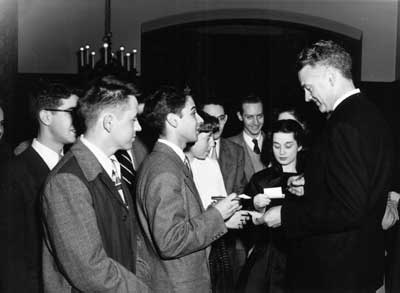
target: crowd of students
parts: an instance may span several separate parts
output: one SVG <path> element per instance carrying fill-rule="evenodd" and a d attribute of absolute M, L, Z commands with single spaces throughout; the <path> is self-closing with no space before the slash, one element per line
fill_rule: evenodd
<path fill-rule="evenodd" d="M 393 228 L 398 219 L 397 205 L 400 195 L 393 190 L 394 150 L 384 119 L 372 104 L 355 88 L 351 76 L 351 58 L 343 48 L 331 41 L 319 41 L 299 54 L 299 81 L 305 92 L 305 101 L 313 101 L 321 112 L 330 114 L 321 137 L 310 140 L 308 125 L 298 111 L 292 107 L 277 110 L 268 129 L 264 132 L 264 107 L 261 97 L 250 95 L 240 99 L 237 117 L 228 117 L 224 104 L 216 97 L 201 97 L 202 104 L 196 104 L 196 97 L 172 87 L 163 86 L 143 100 L 134 85 L 112 76 L 100 77 L 83 95 L 75 89 L 60 83 L 45 82 L 29 105 L 39 127 L 36 137 L 21 144 L 12 152 L 10 146 L 2 141 L 4 113 L 0 107 L 0 136 L 1 158 L 0 194 L 2 201 L 0 213 L 1 245 L 0 292 L 332 292 L 375 292 L 383 285 L 385 252 L 383 229 Z M 228 118 L 241 120 L 244 129 L 234 137 L 224 138 L 223 133 Z M 392 262 L 386 280 L 388 292 L 396 292 L 396 262 Z"/>

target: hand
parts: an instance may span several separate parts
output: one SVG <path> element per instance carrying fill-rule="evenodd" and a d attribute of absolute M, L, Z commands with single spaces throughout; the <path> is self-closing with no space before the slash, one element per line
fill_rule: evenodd
<path fill-rule="evenodd" d="M 226 227 L 229 229 L 242 229 L 243 227 L 250 218 L 249 211 L 244 210 L 240 210 L 240 211 L 235 212 L 232 217 L 229 218 L 225 223 Z"/>
<path fill-rule="evenodd" d="M 257 194 L 253 199 L 253 203 L 256 210 L 260 212 L 262 211 L 263 212 L 265 211 L 265 207 L 270 204 L 271 200 L 266 194 L 260 193 L 261 194 Z"/>
<path fill-rule="evenodd" d="M 270 227 L 275 228 L 280 226 L 281 224 L 281 206 L 276 206 L 267 210 L 265 214 L 263 216 L 263 222 L 269 226 L 267 227 Z"/>
<path fill-rule="evenodd" d="M 291 193 L 298 196 L 303 196 L 304 194 L 304 186 L 305 182 L 304 175 L 302 174 L 300 175 L 289 177 L 287 182 L 288 190 Z"/>
<path fill-rule="evenodd" d="M 264 213 L 262 212 L 252 211 L 248 211 L 248 212 L 251 217 L 251 219 L 254 225 L 259 225 L 264 224 L 263 217 Z"/>
<path fill-rule="evenodd" d="M 383 229 L 386 230 L 393 226 L 399 219 L 399 217 L 397 207 L 397 203 L 393 200 L 388 199 L 385 211 L 385 213 L 383 217 L 382 222 L 381 224 Z"/>
<path fill-rule="evenodd" d="M 388 199 L 397 203 L 397 205 L 400 199 L 400 193 L 394 191 L 390 191 L 389 194 Z"/>
<path fill-rule="evenodd" d="M 241 209 L 241 206 L 239 205 L 239 201 L 236 193 L 232 193 L 225 198 L 217 202 L 214 206 L 220 213 L 223 219 L 225 220 L 229 218 L 237 211 Z"/>

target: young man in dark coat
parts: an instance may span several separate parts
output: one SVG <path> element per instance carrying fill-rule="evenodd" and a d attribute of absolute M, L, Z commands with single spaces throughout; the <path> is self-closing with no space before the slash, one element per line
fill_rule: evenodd
<path fill-rule="evenodd" d="M 149 292 L 143 281 L 150 279 L 150 273 L 144 256 L 146 251 L 137 223 L 135 209 L 130 193 L 121 176 L 120 166 L 114 154 L 119 149 L 130 149 L 137 133 L 141 128 L 137 120 L 137 99 L 123 87 L 100 82 L 92 87 L 80 101 L 79 112 L 85 120 L 86 131 L 71 148 L 47 179 L 42 197 L 43 217 L 45 236 L 43 252 L 43 276 L 45 291 L 53 292 Z"/>
<path fill-rule="evenodd" d="M 42 292 L 41 260 L 42 240 L 42 232 L 39 211 L 39 192 L 47 176 L 57 163 L 63 154 L 63 148 L 65 144 L 73 143 L 76 138 L 75 130 L 73 125 L 72 114 L 77 105 L 78 98 L 74 93 L 73 89 L 60 84 L 46 83 L 31 101 L 31 111 L 35 116 L 38 126 L 38 134 L 29 147 L 22 153 L 13 159 L 6 165 L 2 167 L 2 174 L 0 178 L 0 194 L 2 202 L 1 206 L 1 251 L 3 255 L 1 263 L 1 273 L 0 292 Z"/>

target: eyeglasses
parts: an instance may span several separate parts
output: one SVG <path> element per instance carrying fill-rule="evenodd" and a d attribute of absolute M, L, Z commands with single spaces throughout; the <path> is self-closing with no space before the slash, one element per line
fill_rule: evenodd
<path fill-rule="evenodd" d="M 45 108 L 44 110 L 48 111 L 57 112 L 64 112 L 72 114 L 74 113 L 75 109 L 59 109 Z"/>
<path fill-rule="evenodd" d="M 216 118 L 221 122 L 225 119 L 226 115 L 227 114 L 224 114 L 220 115 L 217 117 Z"/>

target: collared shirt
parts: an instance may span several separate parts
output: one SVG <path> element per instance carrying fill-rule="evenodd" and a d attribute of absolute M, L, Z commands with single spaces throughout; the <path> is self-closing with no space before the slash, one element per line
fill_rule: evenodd
<path fill-rule="evenodd" d="M 360 93 L 360 89 L 358 88 L 352 90 L 347 92 L 338 99 L 336 101 L 333 106 L 333 110 L 331 111 L 333 111 L 337 108 L 340 103 L 341 103 L 347 98 L 355 94 Z"/>
<path fill-rule="evenodd" d="M 132 149 L 128 149 L 130 150 L 127 150 L 128 156 L 129 154 L 132 163 L 133 169 L 136 170 L 135 162 L 134 162 Z"/>
<path fill-rule="evenodd" d="M 220 138 L 214 141 L 215 143 L 215 148 L 217 155 L 218 159 L 219 158 L 220 150 Z M 209 158 L 213 157 L 212 156 L 212 151 L 210 151 L 208 155 Z"/>
<path fill-rule="evenodd" d="M 208 157 L 203 160 L 201 160 L 194 158 L 190 162 L 191 167 L 195 184 L 198 191 L 203 204 L 205 210 L 212 202 L 211 196 L 226 196 L 227 194 L 224 183 L 221 171 L 218 162 Z"/>
<path fill-rule="evenodd" d="M 255 138 L 250 136 L 244 131 L 243 132 L 243 136 L 246 143 L 249 147 L 251 149 L 255 148 L 254 147 L 254 144 L 252 140 Z M 261 133 L 261 131 L 258 136 L 254 139 L 257 139 L 258 145 L 261 151 L 263 142 L 263 137 Z"/>
<path fill-rule="evenodd" d="M 182 162 L 185 162 L 185 155 L 183 151 L 183 150 L 173 143 L 164 139 L 158 139 L 158 141 L 167 145 L 172 148 L 177 155 L 181 158 Z"/>
<path fill-rule="evenodd" d="M 32 148 L 36 151 L 46 164 L 49 168 L 51 170 L 56 166 L 63 154 L 59 154 L 45 145 L 41 143 L 35 138 L 32 143 Z"/>
<path fill-rule="evenodd" d="M 113 180 L 112 173 L 114 166 L 111 160 L 112 159 L 117 160 L 115 156 L 113 155 L 109 157 L 99 148 L 97 146 L 90 142 L 82 135 L 80 139 L 85 146 L 92 152 L 100 164 L 106 172 L 111 179 L 112 180 Z M 118 164 L 117 172 L 120 177 L 120 169 Z"/>

